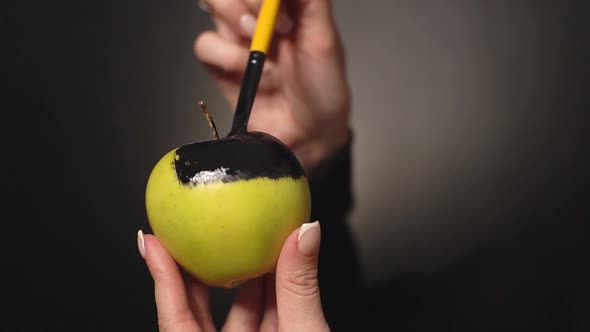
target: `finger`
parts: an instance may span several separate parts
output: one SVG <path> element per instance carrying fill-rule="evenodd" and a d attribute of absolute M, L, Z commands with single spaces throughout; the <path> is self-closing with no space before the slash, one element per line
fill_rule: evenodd
<path fill-rule="evenodd" d="M 219 69 L 228 73 L 242 73 L 246 67 L 249 52 L 247 48 L 225 39 L 218 33 L 211 31 L 207 31 L 200 34 L 196 40 L 194 46 L 195 53 L 198 59 L 205 64 Z"/>
<path fill-rule="evenodd" d="M 256 278 L 247 282 L 239 288 L 234 302 L 231 307 L 221 332 L 232 331 L 258 331 L 263 301 L 263 278 Z"/>
<path fill-rule="evenodd" d="M 206 66 L 209 72 L 219 87 L 229 99 L 231 105 L 235 106 L 240 89 L 243 73 L 229 73 L 217 68 L 210 66 Z M 263 98 L 276 92 L 281 86 L 280 74 L 275 65 L 270 62 L 265 63 L 265 68 L 262 73 L 262 77 L 257 90 L 257 100 L 255 101 L 254 108 L 261 109 L 265 107 L 258 106 L 263 104 Z M 265 108 L 264 113 L 271 110 Z M 276 107 L 276 105 L 266 105 L 268 106 L 272 106 Z"/>
<path fill-rule="evenodd" d="M 215 24 L 217 30 L 225 39 L 230 40 L 236 42 L 240 42 L 240 36 L 235 33 L 232 29 L 227 23 L 223 21 L 223 19 L 216 15 L 213 15 L 212 17 Z M 198 0 L 198 6 L 202 11 L 206 13 L 210 13 L 210 9 L 209 6 L 205 0 Z"/>
<path fill-rule="evenodd" d="M 265 300 L 263 312 L 263 316 L 262 321 L 260 327 L 260 332 L 278 332 L 278 321 L 276 301 L 275 280 L 275 274 L 265 276 L 264 280 Z"/>
<path fill-rule="evenodd" d="M 211 31 L 201 33 L 195 42 L 194 49 L 197 57 L 207 68 L 212 75 L 219 87 L 225 94 L 230 99 L 231 105 L 235 105 L 241 84 L 241 78 L 246 67 L 249 52 L 246 47 L 240 45 L 226 40 L 219 33 Z M 279 68 L 271 59 L 267 59 L 264 65 L 262 76 L 258 90 L 260 94 L 273 92 L 280 86 L 281 82 Z"/>
<path fill-rule="evenodd" d="M 161 331 L 184 331 L 186 330 L 201 331 L 192 313 L 181 273 L 176 263 L 159 241 L 155 236 L 146 234 L 145 236 L 140 230 L 138 233 L 138 244 L 140 248 L 140 253 L 142 247 L 147 266 L 154 281 L 156 305 L 158 314 L 158 322 Z"/>
<path fill-rule="evenodd" d="M 288 34 L 292 29 L 294 25 L 293 21 L 287 11 L 285 6 L 284 1 L 281 1 L 280 6 L 275 25 L 275 31 L 276 31 L 282 34 Z M 251 14 L 257 17 L 262 5 L 262 0 L 244 0 L 246 6 Z"/>
<path fill-rule="evenodd" d="M 253 34 L 255 26 L 255 16 L 250 13 L 242 0 L 206 0 L 205 2 L 217 25 L 224 23 L 232 30 L 235 35 L 249 38 Z"/>
<path fill-rule="evenodd" d="M 279 323 L 279 330 L 287 330 L 304 331 L 322 331 L 328 328 L 321 305 L 319 285 L 317 277 L 318 273 L 318 258 L 321 234 L 319 222 L 304 224 L 290 235 L 283 246 L 277 265 L 276 278 L 277 307 Z"/>
<path fill-rule="evenodd" d="M 204 332 L 215 332 L 216 330 L 211 313 L 209 299 L 209 288 L 201 282 L 187 274 L 183 274 L 184 281 L 188 295 L 189 303 L 196 320 Z"/>
<path fill-rule="evenodd" d="M 282 1 L 276 24 L 281 27 L 282 24 L 284 28 L 295 25 L 294 18 L 296 18 L 298 23 L 307 27 L 331 27 L 331 23 L 333 22 L 333 13 L 330 0 L 297 0 L 293 1 Z M 262 4 L 262 0 L 244 0 L 246 6 L 249 12 L 257 16 Z M 278 31 L 283 30 L 279 27 L 278 27 Z"/>

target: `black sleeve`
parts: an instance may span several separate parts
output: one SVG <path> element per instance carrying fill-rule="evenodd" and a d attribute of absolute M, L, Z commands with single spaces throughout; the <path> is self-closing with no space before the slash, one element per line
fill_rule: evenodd
<path fill-rule="evenodd" d="M 310 172 L 309 179 L 312 196 L 312 212 L 311 221 L 320 220 L 321 224 L 324 219 L 335 220 L 339 220 L 339 223 L 343 223 L 353 204 L 351 173 L 351 159 L 352 139 L 350 139 L 346 145 L 331 158 L 325 161 Z"/>
<path fill-rule="evenodd" d="M 319 271 L 320 292 L 325 315 L 332 330 L 337 331 L 360 331 L 355 327 L 360 323 L 359 315 L 362 305 L 360 299 L 362 282 L 362 278 L 358 255 L 353 236 L 348 223 L 348 214 L 353 206 L 351 154 L 352 142 L 350 142 L 334 156 L 312 171 L 309 178 L 312 197 L 312 221 L 319 220 L 322 231 L 322 241 L 320 250 Z"/>

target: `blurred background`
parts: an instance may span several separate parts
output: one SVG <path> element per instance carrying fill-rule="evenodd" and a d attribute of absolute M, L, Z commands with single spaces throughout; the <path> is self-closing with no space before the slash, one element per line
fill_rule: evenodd
<path fill-rule="evenodd" d="M 588 200 L 585 156 L 588 149 L 585 137 L 588 88 L 585 19 L 581 4 L 570 1 L 362 1 L 334 1 L 334 9 L 345 45 L 353 99 L 353 175 L 355 206 L 349 220 L 360 255 L 372 330 L 390 331 L 394 326 L 416 331 L 541 331 L 588 331 Z M 11 312 L 7 330 L 61 330 L 104 331 L 155 330 L 157 325 L 151 280 L 135 245 L 137 229 L 149 230 L 144 209 L 144 188 L 153 164 L 166 152 L 184 143 L 209 139 L 208 125 L 197 107 L 197 99 L 206 100 L 221 133 L 229 131 L 232 106 L 227 104 L 193 54 L 193 39 L 212 25 L 195 1 L 149 1 L 93 2 L 60 1 L 4 3 L 0 21 L 7 36 L 3 47 L 4 113 L 6 208 L 4 255 L 7 259 L 6 302 Z M 213 299 L 219 316 L 230 293 L 220 291 Z"/>

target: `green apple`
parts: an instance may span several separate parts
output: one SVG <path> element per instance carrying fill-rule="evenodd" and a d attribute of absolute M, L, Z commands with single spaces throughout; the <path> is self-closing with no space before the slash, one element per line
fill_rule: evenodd
<path fill-rule="evenodd" d="M 146 207 L 149 223 L 154 233 L 178 264 L 193 276 L 212 287 L 232 288 L 244 281 L 273 271 L 283 244 L 290 233 L 310 218 L 311 200 L 308 181 L 298 160 L 286 146 L 274 137 L 264 133 L 245 131 L 220 139 L 189 144 L 172 150 L 162 157 L 152 170 L 146 188 Z"/>

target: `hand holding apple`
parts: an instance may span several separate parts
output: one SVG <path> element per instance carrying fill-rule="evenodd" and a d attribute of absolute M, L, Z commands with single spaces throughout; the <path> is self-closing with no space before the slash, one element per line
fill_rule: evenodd
<path fill-rule="evenodd" d="M 275 274 L 250 280 L 239 287 L 235 300 L 223 325 L 222 331 L 243 331 L 247 332 L 262 331 L 315 331 L 319 332 L 330 331 L 323 313 L 317 279 L 318 257 L 321 234 L 319 222 L 305 224 L 290 234 L 282 247 Z M 211 315 L 208 288 L 195 278 L 183 278 L 175 262 L 155 236 L 138 231 L 138 247 L 141 254 L 145 259 L 154 281 L 156 306 L 158 311 L 158 324 L 161 332 L 171 331 L 178 332 L 198 331 L 209 332 L 216 331 Z"/>

